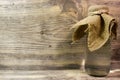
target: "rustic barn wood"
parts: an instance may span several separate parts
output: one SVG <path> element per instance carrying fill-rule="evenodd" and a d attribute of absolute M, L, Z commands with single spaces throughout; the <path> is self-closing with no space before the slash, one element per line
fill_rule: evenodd
<path fill-rule="evenodd" d="M 69 28 L 79 20 L 87 16 L 87 10 L 90 5 L 99 4 L 103 4 L 107 5 L 110 9 L 110 14 L 114 16 L 117 20 L 119 23 L 120 21 L 120 12 L 119 14 L 120 8 L 119 10 L 120 4 L 120 0 L 0 0 L 0 72 L 0 76 L 1 80 L 14 80 L 18 77 L 13 76 L 15 74 L 20 78 L 23 76 L 18 76 L 25 73 L 24 72 L 26 70 L 25 75 L 26 73 L 27 78 L 23 79 L 24 77 L 21 79 L 23 80 L 29 79 L 30 80 L 42 80 L 44 79 L 40 78 L 39 77 L 35 79 L 29 78 L 30 75 L 34 74 L 34 75 L 38 76 L 40 72 L 34 72 L 32 74 L 32 71 L 41 70 L 45 70 L 52 69 L 50 70 L 63 69 L 79 69 L 81 65 L 81 63 L 84 58 L 85 47 L 84 45 L 85 41 L 84 37 L 80 42 L 78 42 L 72 45 L 71 42 L 71 35 L 72 33 Z M 119 61 L 120 59 L 119 54 L 120 56 L 120 28 L 118 25 L 118 38 L 117 40 L 112 42 L 112 47 L 114 55 L 113 58 L 114 61 Z M 117 64 L 113 63 L 113 68 L 119 68 L 120 66 L 119 64 Z M 65 75 L 64 79 L 57 79 L 60 80 L 67 80 L 66 76 Z M 55 78 L 51 79 L 50 80 L 58 80 Z M 11 75 L 14 79 L 10 79 Z M 31 72 L 29 76 L 29 74 L 30 73 L 26 71 L 31 71 Z M 43 80 L 47 80 L 48 80 L 47 78 Z M 15 73 L 18 71 L 18 74 Z M 71 79 L 74 80 L 78 80 L 76 79 Z M 21 70 L 20 72 L 17 70 Z M 63 72 L 59 72 L 57 73 L 61 73 Z M 18 80 L 22 80 L 20 79 L 16 79 Z M 51 73 L 53 72 L 48 72 Z"/>

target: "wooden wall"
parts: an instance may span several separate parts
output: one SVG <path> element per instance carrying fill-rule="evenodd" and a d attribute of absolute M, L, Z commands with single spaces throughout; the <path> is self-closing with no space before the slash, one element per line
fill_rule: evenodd
<path fill-rule="evenodd" d="M 112 14 L 120 23 L 120 12 L 119 14 L 120 8 L 119 10 L 120 4 L 120 0 L 0 0 L 0 70 L 30 70 L 51 69 L 67 69 L 71 68 L 72 69 L 79 68 L 79 66 L 84 56 L 85 49 L 84 44 L 84 39 L 83 39 L 79 42 L 73 45 L 71 45 L 71 36 L 72 32 L 69 30 L 70 28 L 76 21 L 81 19 L 87 16 L 87 10 L 90 5 L 97 4 L 103 4 L 107 5 L 110 9 L 110 14 Z M 112 42 L 112 47 L 113 51 L 116 55 L 120 55 L 120 27 L 118 27 L 118 40 Z M 114 56 L 114 60 L 115 58 L 117 56 Z"/>

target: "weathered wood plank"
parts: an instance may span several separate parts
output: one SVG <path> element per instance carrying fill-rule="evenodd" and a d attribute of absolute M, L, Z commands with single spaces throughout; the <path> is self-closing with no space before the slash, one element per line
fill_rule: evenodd
<path fill-rule="evenodd" d="M 1 27 L 0 32 L 0 55 L 1 59 L 0 64 L 1 69 L 7 69 L 5 70 L 14 69 L 25 70 L 30 69 L 28 70 L 39 69 L 43 69 L 45 66 L 49 68 L 53 66 L 53 68 L 58 67 L 65 67 L 73 64 L 78 65 L 77 67 L 78 69 L 81 61 L 80 59 L 83 59 L 83 56 L 79 57 L 84 50 L 83 49 L 85 48 L 80 45 L 84 43 L 79 43 L 74 45 L 71 45 L 71 33 L 69 29 L 73 23 L 75 21 L 72 21 L 70 17 L 65 15 L 65 16 L 60 15 L 61 11 L 61 10 L 58 5 L 54 6 L 53 6 L 48 3 L 49 0 L 29 0 L 31 1 L 23 0 L 19 1 L 13 0 L 14 1 L 6 0 L 2 0 L 3 2 L 4 3 L 0 3 L 1 6 L 0 11 L 0 23 Z M 84 38 L 83 41 L 84 42 Z"/>
<path fill-rule="evenodd" d="M 9 67 L 5 68 L 6 69 L 11 69 L 11 67 L 13 67 L 13 69 L 18 69 L 14 67 L 16 66 L 10 66 L 11 65 L 15 65 L 22 68 L 23 67 L 19 65 L 26 65 L 26 66 L 31 68 L 32 69 L 36 67 L 29 67 L 35 65 L 38 67 L 41 66 L 47 66 L 49 63 L 49 60 L 47 63 L 46 61 L 50 59 L 51 65 L 57 65 L 57 67 L 61 66 L 60 67 L 73 64 L 80 65 L 82 60 L 84 57 L 83 53 L 85 52 L 85 47 L 84 45 L 85 39 L 83 39 L 79 42 L 73 45 L 71 45 L 71 36 L 72 32 L 69 30 L 71 26 L 75 23 L 75 21 L 79 20 L 87 16 L 87 10 L 90 5 L 95 4 L 104 4 L 109 6 L 110 8 L 110 14 L 114 15 L 117 19 L 120 22 L 118 10 L 120 0 L 111 0 L 107 1 L 103 0 L 93 0 L 91 1 L 87 0 L 83 0 L 77 1 L 77 3 L 73 0 L 70 1 L 66 0 L 66 4 L 64 1 L 60 0 L 11 0 L 1 0 L 0 3 L 0 61 L 0 65 L 3 66 L 5 65 Z M 119 42 L 115 42 L 113 45 L 113 47 L 117 45 L 117 50 L 120 45 L 116 44 Z M 40 61 L 43 60 L 46 62 L 44 64 Z M 12 63 L 12 60 L 16 62 Z M 29 61 L 27 63 L 26 59 L 27 60 Z M 119 31 L 120 29 L 119 27 L 118 31 Z M 118 32 L 118 36 L 120 33 Z M 22 64 L 17 64 L 20 63 Z M 119 41 L 119 37 L 118 40 Z"/>
<path fill-rule="evenodd" d="M 106 77 L 100 78 L 96 77 L 98 78 L 94 77 L 91 77 L 87 75 L 88 74 L 82 72 L 78 70 L 55 70 L 51 71 L 51 70 L 44 71 L 40 70 L 42 71 L 13 71 L 15 72 L 11 71 L 9 71 L 3 72 L 5 71 L 0 71 L 0 75 L 1 73 L 0 78 L 0 79 L 5 80 L 17 80 L 15 79 L 20 80 L 89 80 L 87 79 L 92 80 L 119 80 L 119 77 L 115 77 L 118 75 L 117 73 L 113 75 L 115 76 L 112 77 L 110 76 L 114 74 L 112 73 L 110 74 Z"/>
<path fill-rule="evenodd" d="M 120 0 L 0 0 L 0 80 L 119 80 L 120 72 L 110 73 L 107 77 L 103 78 L 97 78 L 91 77 L 87 75 L 79 70 L 71 70 L 69 71 L 64 69 L 77 69 L 81 66 L 82 60 L 86 56 L 82 53 L 85 53 L 85 38 L 81 39 L 81 41 L 76 43 L 76 44 L 71 45 L 71 37 L 72 31 L 69 30 L 71 26 L 79 20 L 87 16 L 87 10 L 90 5 L 97 4 L 103 4 L 107 5 L 110 9 L 110 14 L 112 14 L 120 23 L 120 16 L 119 9 L 120 5 Z M 113 53 L 117 54 L 113 56 L 113 60 L 111 69 L 118 69 L 120 65 L 119 66 L 119 61 L 117 62 L 114 60 L 119 60 L 118 56 L 120 52 L 120 28 L 118 28 L 118 40 L 113 42 L 112 45 Z M 52 69 L 50 70 L 47 69 Z"/>

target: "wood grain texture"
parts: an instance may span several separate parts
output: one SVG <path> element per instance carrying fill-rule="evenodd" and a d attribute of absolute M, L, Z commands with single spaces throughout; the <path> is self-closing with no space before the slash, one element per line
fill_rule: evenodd
<path fill-rule="evenodd" d="M 91 77 L 89 76 L 85 73 L 78 70 L 49 70 L 45 71 L 41 70 L 42 71 L 13 71 L 15 72 L 11 71 L 9 71 L 3 72 L 5 71 L 0 71 L 0 75 L 1 73 L 0 78 L 2 80 L 119 80 L 119 77 L 115 77 L 119 75 L 117 73 L 113 76 L 111 78 L 111 75 L 114 75 L 112 73 L 110 74 L 106 77 L 101 78 Z"/>
<path fill-rule="evenodd" d="M 27 71 L 49 69 L 79 69 L 80 66 L 83 58 L 84 58 L 84 54 L 81 54 L 85 52 L 85 45 L 84 47 L 85 40 L 84 38 L 79 42 L 73 45 L 71 45 L 71 36 L 72 32 L 70 31 L 70 27 L 79 20 L 87 16 L 87 10 L 90 5 L 97 4 L 103 4 L 107 5 L 110 9 L 110 14 L 113 15 L 120 23 L 120 16 L 119 9 L 120 5 L 120 0 L 0 0 L 0 70 L 25 70 Z M 120 55 L 120 27 L 118 27 L 118 37 L 117 41 L 113 41 L 112 44 L 113 53 L 117 54 L 112 58 L 116 60 L 116 56 Z M 120 65 L 116 64 L 118 66 L 117 69 Z"/>
<path fill-rule="evenodd" d="M 61 68 L 65 67 L 69 68 L 69 65 L 75 66 L 72 68 L 79 68 L 79 66 L 81 62 L 82 57 L 83 57 L 81 53 L 83 52 L 84 47 L 81 47 L 83 43 L 79 43 L 75 45 L 71 45 L 71 33 L 70 28 L 74 22 L 70 17 L 65 14 L 61 15 L 61 10 L 59 6 L 57 5 L 52 6 L 54 5 L 49 4 L 50 0 L 19 0 L 21 1 L 13 0 L 14 1 L 8 0 L 1 0 L 0 7 L 0 34 L 0 69 L 3 70 L 3 69 L 7 70 L 11 69 L 20 70 L 35 70 L 47 68 L 53 69 L 56 67 Z M 79 47 L 80 48 L 82 49 L 80 51 Z"/>
<path fill-rule="evenodd" d="M 82 63 L 82 59 L 84 59 L 85 48 L 84 43 L 85 45 L 85 40 L 84 38 L 80 41 L 82 42 L 78 42 L 75 44 L 71 45 L 71 36 L 72 32 L 70 31 L 70 27 L 79 20 L 87 16 L 87 10 L 90 5 L 97 4 L 104 4 L 110 7 L 110 14 L 112 15 L 120 22 L 120 16 L 119 9 L 120 5 L 120 0 L 0 0 L 0 80 L 89 80 L 118 80 L 120 75 L 120 72 L 111 73 L 105 78 L 97 78 L 91 77 L 83 73 L 78 70 L 71 70 L 69 71 L 65 69 L 79 69 Z M 110 69 L 117 69 L 120 67 L 119 62 L 119 58 L 118 56 L 120 52 L 120 27 L 118 27 L 118 40 L 112 42 L 112 46 L 113 52 L 115 55 L 113 57 L 112 68 Z"/>

